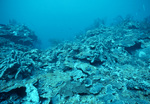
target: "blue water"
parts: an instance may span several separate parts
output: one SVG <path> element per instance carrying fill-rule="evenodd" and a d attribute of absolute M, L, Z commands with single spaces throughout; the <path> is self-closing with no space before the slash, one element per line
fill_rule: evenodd
<path fill-rule="evenodd" d="M 11 19 L 15 19 L 18 23 L 22 23 L 26 25 L 33 30 L 42 42 L 42 48 L 46 48 L 50 46 L 49 39 L 62 39 L 60 40 L 68 39 L 70 40 L 74 38 L 75 35 L 83 32 L 84 34 L 84 30 L 91 25 L 92 25 L 94 20 L 98 18 L 103 19 L 105 20 L 107 24 L 113 22 L 115 17 L 119 15 L 123 17 L 127 15 L 132 15 L 135 19 L 140 20 L 148 16 L 150 16 L 150 0 L 0 0 L 0 23 L 3 24 L 8 24 L 9 20 Z"/>

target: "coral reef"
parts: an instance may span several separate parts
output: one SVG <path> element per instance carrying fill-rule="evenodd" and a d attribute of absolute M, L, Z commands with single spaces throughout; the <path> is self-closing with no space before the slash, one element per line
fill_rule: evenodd
<path fill-rule="evenodd" d="M 24 25 L 0 25 L 0 85 L 0 104 L 8 104 L 13 103 L 20 104 L 149 104 L 150 102 L 150 33 L 150 24 L 146 22 L 139 22 L 131 20 L 125 20 L 120 23 L 116 25 L 106 26 L 101 26 L 95 29 L 89 30 L 83 35 L 77 38 L 71 42 L 65 41 L 50 49 L 44 50 L 43 51 L 35 48 L 34 43 L 37 39 L 36 35 Z"/>

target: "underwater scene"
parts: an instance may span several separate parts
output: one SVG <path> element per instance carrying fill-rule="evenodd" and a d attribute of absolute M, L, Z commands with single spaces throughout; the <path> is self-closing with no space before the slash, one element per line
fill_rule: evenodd
<path fill-rule="evenodd" d="M 150 104 L 150 0 L 0 0 L 0 104 Z"/>

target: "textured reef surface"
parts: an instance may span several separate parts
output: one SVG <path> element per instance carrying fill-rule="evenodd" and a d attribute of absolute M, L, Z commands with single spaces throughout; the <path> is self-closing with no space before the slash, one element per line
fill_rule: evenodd
<path fill-rule="evenodd" d="M 150 104 L 150 26 L 149 22 L 140 22 L 128 20 L 124 20 L 116 25 L 106 26 L 103 25 L 98 28 L 93 29 L 88 31 L 84 34 L 79 36 L 71 42 L 69 41 L 65 41 L 57 45 L 50 49 L 44 50 L 36 49 L 34 45 L 38 39 L 36 35 L 27 27 L 23 25 L 0 25 L 0 104 Z"/>

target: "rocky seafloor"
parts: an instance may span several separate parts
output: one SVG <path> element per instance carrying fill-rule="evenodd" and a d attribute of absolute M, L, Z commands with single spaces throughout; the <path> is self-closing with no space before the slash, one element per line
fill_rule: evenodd
<path fill-rule="evenodd" d="M 52 48 L 45 50 L 41 50 L 34 47 L 37 41 L 37 37 L 27 26 L 23 25 L 14 25 L 10 24 L 6 25 L 1 24 L 0 27 L 0 104 L 150 104 L 150 22 L 146 21 L 139 22 L 134 20 L 130 21 L 125 21 L 125 20 L 115 25 L 107 26 L 102 25 L 98 28 L 93 29 L 88 31 L 84 34 L 79 36 L 73 41 L 66 41 L 59 44 Z"/>

